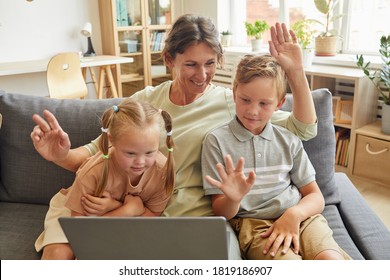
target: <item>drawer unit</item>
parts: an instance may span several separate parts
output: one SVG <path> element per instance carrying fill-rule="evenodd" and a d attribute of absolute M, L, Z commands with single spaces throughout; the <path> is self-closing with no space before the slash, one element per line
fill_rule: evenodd
<path fill-rule="evenodd" d="M 358 134 L 357 135 L 355 154 L 353 169 L 353 175 L 364 177 L 369 179 L 375 181 L 382 183 L 390 187 L 390 141 L 382 140 L 367 136 Z"/>

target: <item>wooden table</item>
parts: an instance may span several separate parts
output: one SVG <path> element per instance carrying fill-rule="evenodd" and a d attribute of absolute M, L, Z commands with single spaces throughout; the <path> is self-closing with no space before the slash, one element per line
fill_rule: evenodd
<path fill-rule="evenodd" d="M 103 92 L 105 81 L 105 76 L 107 76 L 112 95 L 112 97 L 123 97 L 118 95 L 118 91 L 112 74 L 111 68 L 118 64 L 127 63 L 132 63 L 134 58 L 105 55 L 96 55 L 98 56 L 84 57 L 80 58 L 80 65 L 82 69 L 84 77 L 86 78 L 87 69 L 89 69 L 91 76 L 91 78 L 94 84 L 97 96 L 99 99 L 103 98 Z M 0 76 L 35 73 L 38 72 L 46 72 L 47 66 L 50 58 L 44 59 L 27 61 L 23 61 L 0 63 Z M 99 77 L 97 82 L 96 76 L 93 70 L 93 67 L 99 67 Z"/>

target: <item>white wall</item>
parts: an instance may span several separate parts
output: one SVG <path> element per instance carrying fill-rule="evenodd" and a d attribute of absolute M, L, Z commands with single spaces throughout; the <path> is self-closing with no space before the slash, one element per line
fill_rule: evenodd
<path fill-rule="evenodd" d="M 48 58 L 59 52 L 70 51 L 80 51 L 85 52 L 87 48 L 87 40 L 80 32 L 86 21 L 92 22 L 92 40 L 94 49 L 97 53 L 101 53 L 101 44 L 98 2 L 97 0 L 35 0 L 31 2 L 23 0 L 0 0 L 0 63 L 4 62 L 21 61 Z M 0 89 L 10 92 L 17 93 L 25 93 L 43 96 L 48 96 L 45 74 L 40 73 L 19 75 L 0 77 Z"/>
<path fill-rule="evenodd" d="M 101 45 L 100 26 L 98 6 L 98 0 L 35 0 L 31 2 L 23 0 L 0 0 L 0 62 L 22 61 L 48 58 L 59 52 L 70 51 L 80 51 L 85 52 L 87 48 L 86 38 L 81 35 L 80 31 L 87 21 L 92 22 L 93 32 L 92 38 L 94 49 L 97 53 L 101 53 Z M 45 73 L 26 74 L 0 77 L 0 90 L 13 93 L 22 93 L 43 96 L 48 96 Z M 220 15 L 218 15 L 218 6 L 220 2 L 229 0 L 173 0 L 174 4 L 174 11 L 175 17 L 184 13 L 196 13 L 211 17 L 217 26 L 219 20 L 225 27 L 227 17 L 223 11 L 219 10 Z M 89 84 L 89 98 L 96 97 L 93 87 Z"/>

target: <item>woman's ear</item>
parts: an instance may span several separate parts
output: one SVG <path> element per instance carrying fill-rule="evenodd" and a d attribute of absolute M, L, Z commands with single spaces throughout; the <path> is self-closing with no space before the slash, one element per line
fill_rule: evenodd
<path fill-rule="evenodd" d="M 167 54 L 164 54 L 165 57 L 164 58 L 165 63 L 168 68 L 171 69 L 173 68 L 174 64 L 173 65 L 173 60 L 171 56 Z"/>

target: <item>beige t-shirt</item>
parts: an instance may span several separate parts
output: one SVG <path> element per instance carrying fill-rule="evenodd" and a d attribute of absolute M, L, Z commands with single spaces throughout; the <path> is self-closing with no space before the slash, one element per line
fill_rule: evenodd
<path fill-rule="evenodd" d="M 160 153 L 158 153 L 155 165 L 149 168 L 145 171 L 137 185 L 133 186 L 127 173 L 121 170 L 110 157 L 109 159 L 109 167 L 106 191 L 110 193 L 112 197 L 119 201 L 123 202 L 126 195 L 129 194 L 139 196 L 143 202 L 145 207 L 151 211 L 157 213 L 163 211 L 169 199 L 169 195 L 166 194 L 162 181 L 163 175 L 163 168 L 166 161 L 166 157 Z M 77 172 L 75 180 L 68 192 L 65 206 L 71 210 L 81 214 L 83 213 L 83 208 L 81 204 L 81 197 L 86 194 L 94 194 L 97 188 L 99 180 L 102 175 L 103 163 L 102 153 L 100 152 L 92 156 L 84 162 Z"/>
<path fill-rule="evenodd" d="M 169 98 L 169 92 L 172 81 L 168 81 L 155 87 L 149 87 L 136 93 L 131 97 L 139 101 L 150 102 L 154 107 L 166 110 L 171 114 L 173 121 L 173 139 L 175 143 L 175 148 L 173 154 L 175 159 L 176 175 L 176 182 L 174 192 L 163 214 L 167 216 L 208 216 L 213 215 L 210 198 L 204 194 L 201 169 L 201 149 L 204 136 L 212 129 L 231 120 L 235 114 L 235 109 L 232 90 L 214 85 L 210 85 L 203 95 L 190 104 L 182 106 L 176 105 L 171 102 Z M 303 139 L 316 135 L 317 124 L 304 124 L 295 119 L 290 112 L 276 111 L 271 122 L 285 127 Z M 94 140 L 89 144 L 85 146 L 93 155 L 98 150 Z M 165 154 L 167 150 L 164 138 L 160 142 L 160 151 Z"/>

